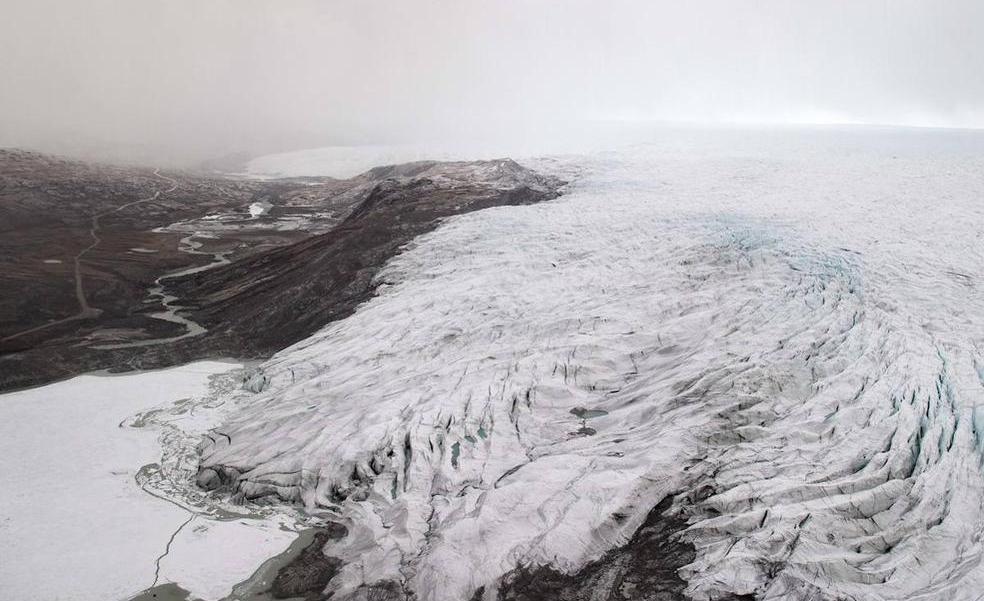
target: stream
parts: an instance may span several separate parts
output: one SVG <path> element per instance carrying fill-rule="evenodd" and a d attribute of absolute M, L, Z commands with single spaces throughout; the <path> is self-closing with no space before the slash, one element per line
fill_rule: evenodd
<path fill-rule="evenodd" d="M 165 290 L 164 280 L 191 275 L 231 263 L 227 256 L 231 251 L 212 253 L 199 251 L 203 243 L 193 240 L 202 233 L 197 232 L 181 238 L 178 249 L 188 254 L 203 255 L 210 255 L 214 258 L 210 264 L 178 270 L 158 277 L 148 291 L 151 297 L 156 297 L 164 307 L 164 311 L 153 313 L 150 317 L 182 325 L 186 328 L 186 332 L 177 336 L 114 344 L 94 346 L 93 348 L 104 350 L 109 350 L 149 346 L 172 342 L 201 335 L 207 331 L 203 326 L 177 313 L 184 307 L 177 303 L 178 297 L 170 294 Z M 154 232 L 161 232 L 163 228 L 156 228 Z"/>

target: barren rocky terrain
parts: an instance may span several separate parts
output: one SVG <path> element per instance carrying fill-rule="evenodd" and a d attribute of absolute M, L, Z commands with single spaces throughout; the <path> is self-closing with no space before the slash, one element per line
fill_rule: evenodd
<path fill-rule="evenodd" d="M 405 243 L 435 226 L 442 217 L 500 204 L 522 204 L 554 197 L 559 184 L 507 160 L 472 163 L 423 163 L 375 169 L 347 181 L 329 178 L 247 179 L 210 174 L 88 164 L 20 150 L 0 150 L 0 288 L 11 292 L 0 297 L 0 390 L 34 385 L 98 369 L 118 370 L 167 366 L 196 358 L 221 356 L 264 357 L 300 339 L 333 319 L 346 315 L 372 294 L 374 273 Z"/>

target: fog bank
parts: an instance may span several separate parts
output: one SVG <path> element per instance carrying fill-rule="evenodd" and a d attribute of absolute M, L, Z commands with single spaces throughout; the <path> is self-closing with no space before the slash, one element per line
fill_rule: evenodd
<path fill-rule="evenodd" d="M 180 164 L 239 151 L 257 153 L 336 144 L 379 144 L 546 137 L 577 134 L 585 123 L 652 121 L 707 123 L 868 123 L 958 127 L 984 126 L 984 59 L 975 25 L 984 22 L 984 4 L 968 0 L 939 3 L 927 0 L 804 2 L 703 0 L 686 4 L 637 0 L 590 2 L 424 0 L 411 2 L 214 0 L 210 1 L 38 0 L 4 6 L 0 20 L 0 145 Z"/>

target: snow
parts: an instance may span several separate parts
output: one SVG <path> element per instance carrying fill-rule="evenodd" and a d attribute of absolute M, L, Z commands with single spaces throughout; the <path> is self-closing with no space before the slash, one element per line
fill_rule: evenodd
<path fill-rule="evenodd" d="M 688 518 L 697 560 L 682 570 L 694 599 L 749 592 L 766 599 L 811 598 L 974 599 L 984 584 L 984 478 L 984 417 L 984 240 L 984 136 L 972 132 L 854 130 L 698 132 L 616 151 L 540 159 L 533 164 L 574 180 L 566 196 L 541 205 L 491 209 L 454 218 L 414 243 L 384 269 L 379 294 L 350 317 L 277 354 L 261 367 L 268 381 L 262 392 L 228 392 L 231 410 L 204 455 L 204 467 L 236 469 L 246 497 L 275 494 L 339 513 L 352 534 L 330 551 L 349 562 L 328 587 L 341 598 L 365 583 L 396 579 L 425 600 L 468 599 L 478 586 L 493 590 L 499 577 L 519 565 L 548 564 L 568 573 L 627 539 L 664 495 L 677 494 L 674 507 Z"/>
<path fill-rule="evenodd" d="M 251 218 L 257 218 L 261 216 L 268 211 L 271 207 L 270 203 L 266 203 L 254 202 L 249 205 L 248 210 Z"/>
<path fill-rule="evenodd" d="M 240 367 L 234 363 L 206 361 L 166 370 L 107 377 L 88 375 L 50 385 L 0 396 L 0 455 L 3 459 L 4 486 L 0 488 L 0 538 L 4 542 L 0 567 L 0 598 L 27 601 L 125 599 L 151 585 L 155 577 L 155 561 L 164 551 L 172 534 L 191 516 L 179 499 L 164 500 L 142 490 L 137 481 L 154 468 L 140 468 L 161 462 L 160 429 L 129 426 L 131 415 L 159 407 L 166 413 L 176 400 L 186 413 L 192 400 L 206 394 L 210 378 Z M 276 520 L 215 519 L 207 515 L 197 515 L 179 533 L 161 564 L 161 582 L 174 581 L 203 599 L 216 599 L 229 593 L 233 585 L 248 577 L 264 560 L 286 548 L 295 536 Z M 206 427 L 207 419 L 199 415 L 199 428 Z"/>
<path fill-rule="evenodd" d="M 161 562 L 162 582 L 176 582 L 198 599 L 217 600 L 229 595 L 234 585 L 248 579 L 264 561 L 285 550 L 296 537 L 296 532 L 286 529 L 286 525 L 273 521 L 243 520 L 225 521 L 197 518 L 184 528 L 171 546 L 169 554 Z"/>

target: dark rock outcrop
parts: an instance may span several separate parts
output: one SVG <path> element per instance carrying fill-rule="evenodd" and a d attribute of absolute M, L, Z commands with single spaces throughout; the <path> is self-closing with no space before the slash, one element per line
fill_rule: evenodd
<path fill-rule="evenodd" d="M 672 498 L 667 496 L 651 510 L 644 522 L 626 545 L 612 550 L 599 559 L 586 565 L 575 574 L 564 574 L 548 566 L 529 568 L 519 568 L 508 574 L 501 583 L 498 598 L 504 601 L 542 601 L 546 600 L 585 601 L 604 599 L 611 601 L 645 600 L 650 601 L 676 601 L 684 599 L 685 582 L 676 571 L 694 560 L 695 551 L 692 545 L 676 536 L 687 526 L 686 518 L 670 513 Z"/>
<path fill-rule="evenodd" d="M 331 522 L 327 527 L 317 532 L 312 542 L 291 562 L 280 569 L 273 580 L 269 593 L 274 599 L 303 599 L 307 601 L 319 601 L 325 598 L 323 592 L 328 583 L 344 564 L 338 559 L 325 554 L 325 545 L 332 541 L 347 536 L 347 531 L 343 525 Z"/>

